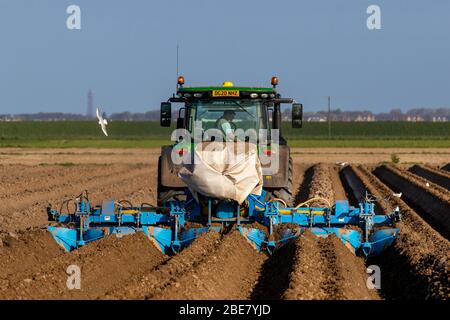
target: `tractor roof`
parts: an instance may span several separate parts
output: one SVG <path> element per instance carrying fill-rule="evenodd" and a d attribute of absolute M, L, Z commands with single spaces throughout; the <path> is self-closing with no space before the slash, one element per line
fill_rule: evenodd
<path fill-rule="evenodd" d="M 220 98 L 218 99 L 226 98 L 253 99 L 257 98 L 268 99 L 275 99 L 278 95 L 276 92 L 275 88 L 253 87 L 220 86 L 200 87 L 184 87 L 180 86 L 177 91 L 177 95 L 181 98 L 196 99 L 209 99 Z"/>
<path fill-rule="evenodd" d="M 236 90 L 248 92 L 265 93 L 276 93 L 276 92 L 275 88 L 259 87 L 245 87 L 225 86 L 210 86 L 206 87 L 182 87 L 178 88 L 178 92 L 183 93 L 202 92 L 218 90 Z"/>
<path fill-rule="evenodd" d="M 183 76 L 179 76 L 177 82 L 177 97 L 170 98 L 170 102 L 185 102 L 186 100 L 205 99 L 214 99 L 216 98 L 221 99 L 225 98 L 238 99 L 259 99 L 275 101 L 279 103 L 291 103 L 293 99 L 282 99 L 276 90 L 276 86 L 278 83 L 278 78 L 273 76 L 271 83 L 273 87 L 250 87 L 236 86 L 230 81 L 225 81 L 222 86 L 210 86 L 188 87 L 184 87 L 185 80 Z"/>

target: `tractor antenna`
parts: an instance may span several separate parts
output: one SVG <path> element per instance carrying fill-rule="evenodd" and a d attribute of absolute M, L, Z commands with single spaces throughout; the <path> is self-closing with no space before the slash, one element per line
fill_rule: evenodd
<path fill-rule="evenodd" d="M 178 80 L 179 72 L 179 46 L 177 43 L 176 52 L 176 77 Z M 177 84 L 177 88 L 178 90 L 178 86 Z"/>
<path fill-rule="evenodd" d="M 177 43 L 176 52 L 176 74 L 178 78 L 179 75 L 179 46 Z"/>

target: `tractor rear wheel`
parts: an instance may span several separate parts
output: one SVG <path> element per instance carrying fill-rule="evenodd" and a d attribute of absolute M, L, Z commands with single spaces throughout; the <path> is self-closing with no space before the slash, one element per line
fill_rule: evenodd
<path fill-rule="evenodd" d="M 275 198 L 281 199 L 286 202 L 287 206 L 291 207 L 294 205 L 293 184 L 293 160 L 290 156 L 289 158 L 288 177 L 286 186 L 282 188 L 272 189 L 266 190 L 267 192 L 267 200 L 271 200 Z"/>
<path fill-rule="evenodd" d="M 161 155 L 158 160 L 157 192 L 157 205 L 162 207 L 165 201 L 174 200 L 185 200 L 184 188 L 174 188 L 163 186 L 161 180 Z"/>

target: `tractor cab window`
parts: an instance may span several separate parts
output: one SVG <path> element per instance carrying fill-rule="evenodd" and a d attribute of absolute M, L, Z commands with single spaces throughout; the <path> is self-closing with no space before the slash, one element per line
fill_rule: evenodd
<path fill-rule="evenodd" d="M 199 101 L 195 102 L 191 105 L 193 115 L 192 119 L 201 124 L 202 131 L 204 132 L 210 129 L 216 129 L 220 130 L 224 133 L 230 128 L 233 132 L 237 129 L 242 129 L 244 132 L 250 129 L 258 130 L 267 128 L 267 120 L 262 109 L 263 105 L 261 102 L 252 100 L 210 100 L 206 101 Z M 208 140 L 207 135 L 203 140 Z"/>

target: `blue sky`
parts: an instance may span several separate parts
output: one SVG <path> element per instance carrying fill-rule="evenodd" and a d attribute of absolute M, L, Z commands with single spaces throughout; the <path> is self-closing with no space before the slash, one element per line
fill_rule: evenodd
<path fill-rule="evenodd" d="M 107 113 L 125 111 L 142 112 L 156 108 L 174 92 L 176 78 L 176 44 L 180 46 L 181 73 L 186 77 L 187 85 L 219 84 L 229 79 L 237 85 L 268 85 L 273 74 L 280 78 L 279 92 L 304 103 L 306 112 L 325 108 L 327 94 L 332 96 L 333 106 L 354 110 L 368 109 L 377 112 L 398 108 L 427 107 L 450 107 L 450 0 L 421 1 L 409 0 L 317 0 L 313 1 L 223 0 L 110 1 L 102 0 L 0 0 L 0 113 L 47 112 L 86 112 L 87 90 L 93 89 L 95 106 L 102 106 Z M 67 30 L 66 25 L 66 9 L 71 3 L 81 7 L 81 30 Z M 380 5 L 382 30 L 369 31 L 366 26 L 367 7 L 372 4 Z"/>

